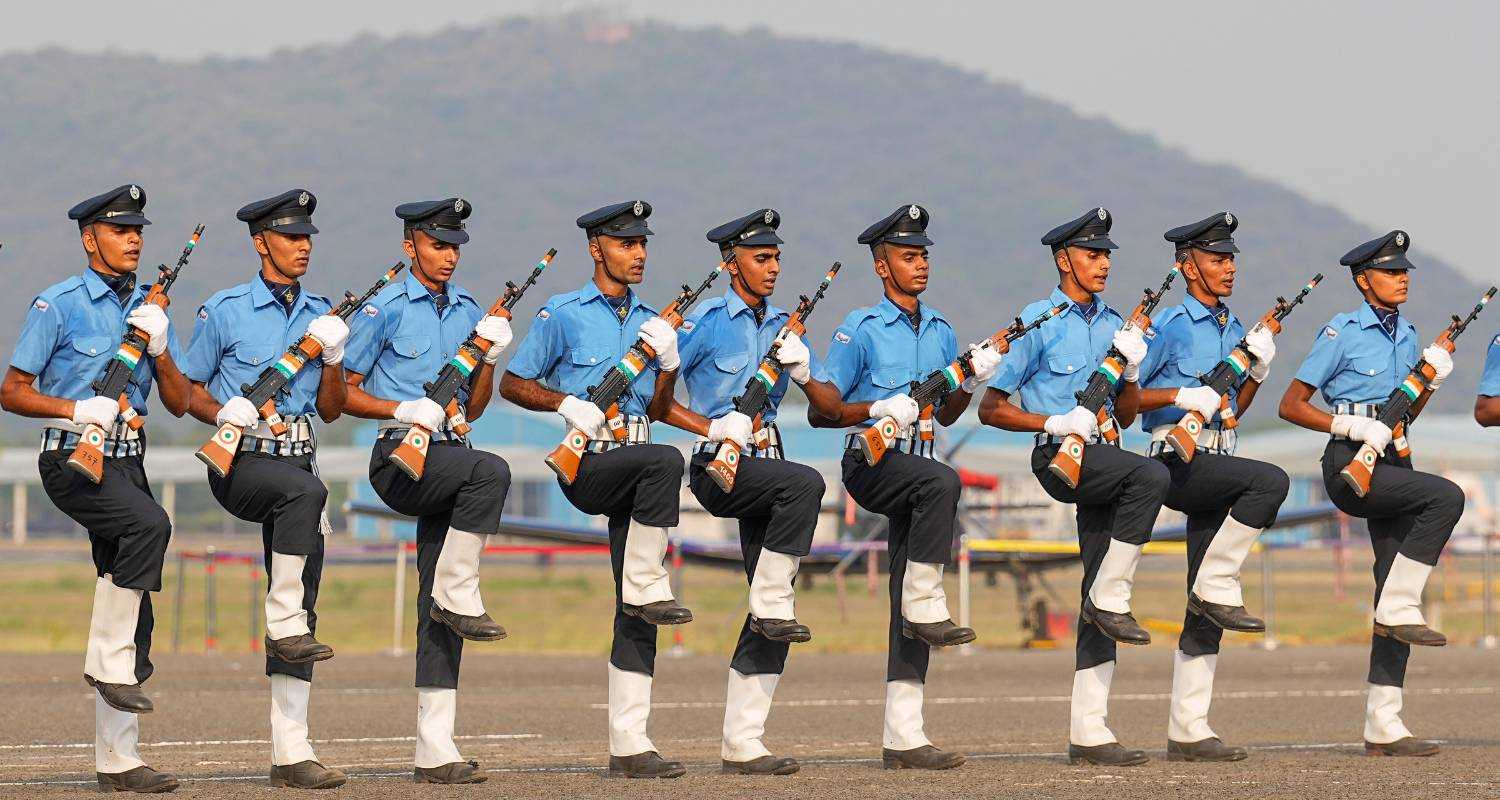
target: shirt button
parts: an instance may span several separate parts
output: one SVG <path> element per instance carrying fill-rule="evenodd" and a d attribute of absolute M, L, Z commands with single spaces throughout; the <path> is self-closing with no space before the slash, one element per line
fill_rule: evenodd
<path fill-rule="evenodd" d="M 1074 371 L 1075 367 L 1071 364 L 1067 365 L 1067 370 L 1070 372 Z"/>
<path fill-rule="evenodd" d="M 593 357 L 590 360 L 590 364 L 597 363 L 597 357 Z"/>
<path fill-rule="evenodd" d="M 90 352 L 91 355 L 98 353 L 97 352 L 96 348 L 90 348 L 89 352 Z"/>

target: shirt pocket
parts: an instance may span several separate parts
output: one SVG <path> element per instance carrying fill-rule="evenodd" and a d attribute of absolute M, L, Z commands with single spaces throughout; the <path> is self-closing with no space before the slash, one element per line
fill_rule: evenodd
<path fill-rule="evenodd" d="M 1181 359 L 1176 364 L 1176 370 L 1182 377 L 1196 382 L 1200 377 L 1204 377 L 1223 359 L 1210 355 Z"/>
<path fill-rule="evenodd" d="M 748 352 L 733 353 L 717 355 L 714 359 L 714 365 L 718 371 L 731 375 L 740 373 L 747 366 L 749 358 Z"/>
<path fill-rule="evenodd" d="M 883 389 L 905 391 L 911 382 L 910 371 L 906 366 L 885 366 L 875 368 L 871 373 L 870 380 L 873 385 Z"/>
<path fill-rule="evenodd" d="M 86 360 L 101 356 L 109 356 L 114 353 L 116 340 L 110 336 L 99 335 L 95 336 L 83 336 L 73 338 L 70 343 L 73 350 Z"/>
<path fill-rule="evenodd" d="M 280 353 L 272 343 L 257 343 L 241 342 L 234 347 L 233 356 L 234 360 L 247 369 L 256 370 L 271 365 Z"/>
<path fill-rule="evenodd" d="M 1046 359 L 1047 370 L 1055 377 L 1067 377 L 1087 369 L 1091 363 L 1090 359 L 1079 353 L 1060 353 L 1048 355 Z"/>
<path fill-rule="evenodd" d="M 569 361 L 574 369 L 580 371 L 585 371 L 606 363 L 611 363 L 611 352 L 608 348 L 600 347 L 575 347 L 570 351 Z"/>
<path fill-rule="evenodd" d="M 1393 358 L 1393 353 L 1388 351 L 1375 353 L 1354 353 L 1349 356 L 1349 369 L 1364 380 L 1379 377 L 1391 370 Z"/>
<path fill-rule="evenodd" d="M 421 357 L 430 350 L 432 343 L 430 336 L 423 334 L 392 337 L 391 348 L 398 357 L 413 359 Z"/>

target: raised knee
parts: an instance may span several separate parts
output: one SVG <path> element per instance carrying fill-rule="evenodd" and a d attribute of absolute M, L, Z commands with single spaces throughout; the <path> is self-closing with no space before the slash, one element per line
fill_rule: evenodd
<path fill-rule="evenodd" d="M 821 473 L 810 467 L 804 466 L 796 472 L 796 486 L 799 493 L 820 501 L 826 492 L 826 483 Z"/>
<path fill-rule="evenodd" d="M 1434 491 L 1434 502 L 1437 508 L 1447 517 L 1451 517 L 1452 522 L 1456 524 L 1457 520 L 1461 517 L 1466 500 L 1463 490 L 1454 482 L 1445 478 L 1440 478 Z"/>
<path fill-rule="evenodd" d="M 1160 460 L 1153 458 L 1143 460 L 1132 473 L 1132 480 L 1144 491 L 1164 500 L 1170 488 L 1171 479 L 1169 470 Z"/>
<path fill-rule="evenodd" d="M 951 468 L 944 467 L 935 470 L 928 484 L 935 498 L 946 501 L 957 502 L 962 490 L 962 482 L 957 472 Z"/>
<path fill-rule="evenodd" d="M 498 456 L 491 455 L 490 457 L 480 460 L 476 465 L 473 476 L 477 482 L 498 484 L 501 488 L 508 487 L 511 481 L 511 472 L 507 462 Z"/>
<path fill-rule="evenodd" d="M 171 532 L 171 522 L 165 510 L 159 507 L 153 507 L 150 511 L 144 512 L 139 521 L 139 529 L 143 539 L 149 541 L 154 546 L 158 545 L 164 550 L 170 538 Z"/>
<path fill-rule="evenodd" d="M 659 476 L 673 481 L 680 482 L 685 472 L 685 465 L 680 452 L 674 448 L 664 445 L 651 445 L 654 457 L 647 468 Z"/>
<path fill-rule="evenodd" d="M 1290 487 L 1290 479 L 1288 474 L 1278 466 L 1267 464 L 1257 474 L 1257 488 L 1263 493 L 1277 500 L 1278 505 L 1287 497 Z"/>

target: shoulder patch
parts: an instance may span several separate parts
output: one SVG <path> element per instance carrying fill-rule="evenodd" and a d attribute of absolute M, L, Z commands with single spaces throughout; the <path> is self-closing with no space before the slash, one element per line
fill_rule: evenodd
<path fill-rule="evenodd" d="M 837 342 L 843 344 L 847 344 L 851 342 L 852 338 L 849 333 L 842 329 L 840 329 L 835 331 L 833 338 Z"/>
<path fill-rule="evenodd" d="M 40 298 L 36 298 L 32 306 L 39 311 L 46 312 L 50 306 L 48 302 Z"/>
<path fill-rule="evenodd" d="M 1498 333 L 1493 342 L 1494 345 L 1500 346 L 1500 333 L 1499 335 Z"/>
<path fill-rule="evenodd" d="M 378 316 L 379 310 L 372 304 L 367 304 L 362 308 L 362 313 L 371 318 Z"/>
<path fill-rule="evenodd" d="M 1336 338 L 1338 335 L 1338 331 L 1332 326 L 1325 326 L 1322 333 L 1327 338 Z"/>
<path fill-rule="evenodd" d="M 547 308 L 543 307 L 544 308 L 539 309 L 536 315 L 536 319 L 546 320 L 551 317 L 551 312 Z"/>
<path fill-rule="evenodd" d="M 209 316 L 209 312 L 206 306 L 202 306 L 199 310 L 196 317 L 200 320 L 207 320 Z"/>
<path fill-rule="evenodd" d="M 679 327 L 679 331 L 682 333 L 690 333 L 696 326 L 696 322 L 693 320 L 684 320 Z"/>
<path fill-rule="evenodd" d="M 1153 325 L 1146 330 L 1143 335 L 1144 339 L 1153 340 L 1158 336 L 1158 326 Z"/>

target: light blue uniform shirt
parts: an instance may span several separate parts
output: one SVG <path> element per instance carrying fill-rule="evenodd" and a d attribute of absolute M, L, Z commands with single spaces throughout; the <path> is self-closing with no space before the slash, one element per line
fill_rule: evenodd
<path fill-rule="evenodd" d="M 659 314 L 631 291 L 629 295 L 629 309 L 623 323 L 596 284 L 592 280 L 579 290 L 552 296 L 539 312 L 506 369 L 520 378 L 536 380 L 551 390 L 587 399 L 588 389 L 599 383 L 637 339 L 641 324 Z M 645 417 L 653 394 L 657 372 L 656 362 L 651 359 L 620 402 L 621 413 Z"/>
<path fill-rule="evenodd" d="M 42 394 L 72 400 L 86 399 L 97 395 L 91 384 L 103 376 L 125 333 L 125 318 L 149 292 L 150 284 L 138 286 L 127 304 L 122 306 L 117 295 L 95 271 L 86 269 L 83 274 L 71 277 L 46 289 L 34 299 L 23 324 L 10 366 L 37 377 L 35 386 Z M 143 355 L 133 372 L 126 394 L 135 411 L 143 416 L 147 413 L 146 402 L 154 377 L 154 361 Z M 181 357 L 173 326 L 168 322 L 168 351 L 176 363 Z"/>
<path fill-rule="evenodd" d="M 1488 349 L 1479 386 L 1478 394 L 1484 396 L 1500 396 L 1500 335 L 1497 335 L 1491 342 Z"/>
<path fill-rule="evenodd" d="M 1325 402 L 1331 406 L 1338 403 L 1383 403 L 1408 375 L 1418 360 L 1420 348 L 1414 326 L 1403 316 L 1399 318 L 1394 338 L 1386 333 L 1373 309 L 1365 302 L 1358 310 L 1337 315 L 1319 332 L 1310 352 L 1296 373 L 1295 378 L 1322 391 Z"/>
<path fill-rule="evenodd" d="M 743 394 L 748 381 L 758 369 L 760 362 L 791 313 L 767 303 L 764 321 L 757 325 L 754 312 L 732 288 L 726 295 L 700 303 L 679 330 L 680 378 L 689 391 L 689 409 L 710 419 L 718 418 L 734 410 L 734 399 Z M 761 419 L 767 424 L 774 421 L 779 405 L 789 386 L 789 377 L 784 370 L 770 393 L 768 407 Z M 813 355 L 809 366 L 815 373 L 820 367 L 820 361 Z"/>
<path fill-rule="evenodd" d="M 182 369 L 189 380 L 201 383 L 218 402 L 223 403 L 238 395 L 279 359 L 283 353 L 303 336 L 310 321 L 332 309 L 330 299 L 301 289 L 289 312 L 273 294 L 259 275 L 249 281 L 221 291 L 210 297 L 199 310 Z M 322 363 L 320 358 L 308 362 L 276 397 L 277 411 L 284 416 L 314 414 L 317 390 L 321 379 Z"/>
<path fill-rule="evenodd" d="M 1182 388 L 1202 385 L 1199 377 L 1205 375 L 1227 356 L 1245 335 L 1245 328 L 1232 312 L 1228 312 L 1228 322 L 1221 331 L 1214 319 L 1215 312 L 1189 294 L 1184 302 L 1167 310 L 1153 320 L 1152 330 L 1147 334 L 1148 352 L 1141 366 L 1139 385 L 1143 388 Z M 1141 428 L 1148 432 L 1161 425 L 1174 425 L 1186 412 L 1173 405 L 1141 414 Z M 1230 390 L 1231 404 L 1237 396 L 1237 385 Z M 1210 427 L 1218 427 L 1216 416 Z"/>
<path fill-rule="evenodd" d="M 444 288 L 448 305 L 440 314 L 431 292 L 412 273 L 402 281 L 388 286 L 351 318 L 351 333 L 343 363 L 346 370 L 365 376 L 359 387 L 377 398 L 400 401 L 411 400 L 425 396 L 424 384 L 431 382 L 472 333 L 485 311 L 470 293 L 451 282 Z M 459 405 L 467 404 L 468 386 L 463 386 L 458 395 Z"/>
<path fill-rule="evenodd" d="M 1013 396 L 1019 392 L 1020 405 L 1026 411 L 1049 416 L 1066 413 L 1078 405 L 1076 394 L 1083 389 L 1112 345 L 1113 336 L 1124 324 L 1124 318 L 1096 296 L 1096 311 L 1091 321 L 1086 321 L 1080 308 L 1058 287 L 1047 298 L 1033 302 L 1024 308 L 1021 314 L 1022 322 L 1029 322 L 1059 304 L 1068 304 L 1068 310 L 1030 332 L 1013 344 L 989 386 Z M 1107 407 L 1113 408 L 1112 397 Z"/>
<path fill-rule="evenodd" d="M 821 369 L 814 377 L 838 387 L 844 401 L 851 403 L 875 401 L 910 392 L 912 381 L 921 381 L 934 371 L 944 368 L 958 356 L 958 346 L 954 330 L 938 311 L 924 304 L 919 307 L 921 318 L 915 332 L 904 313 L 886 297 L 877 305 L 853 310 L 834 332 L 828 353 Z"/>

